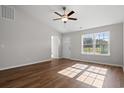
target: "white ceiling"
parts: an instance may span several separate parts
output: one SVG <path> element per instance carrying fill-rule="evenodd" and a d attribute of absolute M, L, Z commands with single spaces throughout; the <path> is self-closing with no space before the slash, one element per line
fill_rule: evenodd
<path fill-rule="evenodd" d="M 52 27 L 58 31 L 64 33 L 66 32 L 77 31 L 91 28 L 96 27 L 112 24 L 122 22 L 124 22 L 124 6 L 115 5 L 113 6 L 111 5 L 107 6 L 96 5 L 98 6 L 88 5 L 77 5 L 65 6 L 67 7 L 67 11 L 69 12 L 73 10 L 75 11 L 75 15 L 74 13 L 71 17 L 75 17 L 79 19 L 76 21 L 71 21 L 69 20 L 65 25 L 61 20 L 55 21 L 51 20 L 58 17 L 60 17 L 53 13 L 56 11 L 62 14 L 63 13 L 62 6 L 54 5 L 31 5 L 33 6 L 29 5 L 24 6 L 24 5 L 22 6 L 16 6 L 16 8 L 22 9 L 24 11 L 28 13 L 34 17 L 35 17 L 39 20 L 40 20 L 46 24 Z"/>

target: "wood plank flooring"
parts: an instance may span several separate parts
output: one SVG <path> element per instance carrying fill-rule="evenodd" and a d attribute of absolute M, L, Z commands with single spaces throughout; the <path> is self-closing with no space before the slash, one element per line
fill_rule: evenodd
<path fill-rule="evenodd" d="M 0 71 L 0 87 L 3 88 L 26 88 L 95 88 L 99 87 L 108 88 L 120 88 L 124 87 L 124 75 L 123 71 L 121 67 L 117 67 L 105 65 L 103 65 L 92 63 L 77 61 L 66 59 L 56 59 L 51 61 L 35 64 L 11 69 Z"/>

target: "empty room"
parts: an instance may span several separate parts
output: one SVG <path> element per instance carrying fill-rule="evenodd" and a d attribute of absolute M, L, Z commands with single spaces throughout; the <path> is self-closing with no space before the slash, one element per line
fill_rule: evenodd
<path fill-rule="evenodd" d="M 3 88 L 123 88 L 124 86 L 124 50 L 123 52 L 124 38 L 124 5 L 0 5 L 0 87 Z"/>

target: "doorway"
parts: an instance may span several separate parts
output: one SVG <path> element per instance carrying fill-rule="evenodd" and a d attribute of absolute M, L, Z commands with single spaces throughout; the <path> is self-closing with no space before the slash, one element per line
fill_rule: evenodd
<path fill-rule="evenodd" d="M 65 58 L 70 58 L 71 56 L 71 39 L 69 37 L 65 37 L 63 40 L 63 54 Z"/>
<path fill-rule="evenodd" d="M 51 58 L 59 58 L 59 52 L 60 42 L 60 38 L 57 36 L 51 36 Z"/>

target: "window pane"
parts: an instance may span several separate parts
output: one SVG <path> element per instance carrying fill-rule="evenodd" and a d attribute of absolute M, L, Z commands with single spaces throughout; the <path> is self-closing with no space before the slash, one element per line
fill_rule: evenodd
<path fill-rule="evenodd" d="M 109 46 L 109 32 L 99 32 L 101 33 L 96 33 L 95 36 L 96 36 L 95 41 L 96 39 L 96 43 L 95 48 L 96 46 L 95 53 L 98 54 L 108 54 L 109 48 L 108 50 Z"/>
<path fill-rule="evenodd" d="M 93 45 L 83 45 L 83 52 L 88 52 L 89 53 L 93 52 Z"/>
<path fill-rule="evenodd" d="M 88 53 L 93 53 L 93 34 L 84 34 L 83 37 L 83 52 Z"/>
<path fill-rule="evenodd" d="M 83 44 L 86 45 L 92 45 L 93 43 L 93 35 L 91 34 L 85 34 L 83 37 Z"/>

